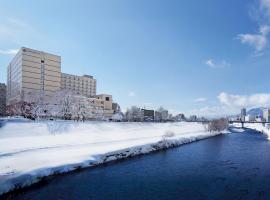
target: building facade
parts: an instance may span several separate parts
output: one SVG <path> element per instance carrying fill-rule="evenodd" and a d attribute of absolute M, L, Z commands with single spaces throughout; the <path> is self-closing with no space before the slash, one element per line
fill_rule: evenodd
<path fill-rule="evenodd" d="M 114 114 L 119 113 L 121 112 L 121 108 L 119 104 L 117 103 L 112 103 L 112 108 L 114 112 Z"/>
<path fill-rule="evenodd" d="M 245 117 L 247 113 L 246 112 L 246 108 L 242 108 L 241 111 L 241 116 Z"/>
<path fill-rule="evenodd" d="M 197 121 L 197 116 L 195 115 L 191 115 L 189 119 L 189 121 Z"/>
<path fill-rule="evenodd" d="M 264 121 L 269 122 L 270 122 L 270 109 L 268 108 L 264 110 L 263 113 L 263 117 Z"/>
<path fill-rule="evenodd" d="M 178 122 L 182 121 L 185 121 L 186 119 L 184 114 L 180 113 L 181 114 L 177 114 L 174 118 L 175 121 L 180 121 Z"/>
<path fill-rule="evenodd" d="M 81 96 L 84 102 L 88 103 L 88 110 L 96 111 L 100 113 L 100 109 L 105 117 L 111 117 L 114 112 L 112 105 L 112 96 L 104 94 L 96 95 L 96 79 L 89 75 L 80 76 L 63 73 L 61 71 L 61 58 L 60 56 L 28 48 L 22 47 L 9 64 L 7 70 L 7 93 L 6 100 L 8 113 L 11 115 L 22 115 L 24 111 L 22 111 L 25 106 L 34 105 L 38 104 L 44 107 L 52 102 L 54 98 L 63 92 L 70 93 L 74 96 Z M 84 101 L 86 97 L 88 101 Z"/>
<path fill-rule="evenodd" d="M 6 114 L 6 85 L 2 83 L 0 83 L 0 116 L 5 116 Z"/>
<path fill-rule="evenodd" d="M 154 120 L 158 122 L 165 121 L 167 121 L 169 116 L 168 110 L 162 109 L 157 110 L 159 111 L 155 111 L 154 116 Z"/>
<path fill-rule="evenodd" d="M 155 117 L 155 111 L 153 110 L 141 109 L 142 114 L 143 118 L 143 121 L 154 121 Z"/>
<path fill-rule="evenodd" d="M 61 78 L 61 57 L 56 55 L 51 54 L 23 47 L 22 47 L 8 66 L 7 73 L 7 105 L 10 105 L 25 101 L 27 102 L 32 100 L 32 95 L 37 95 L 43 98 L 45 101 L 51 97 L 55 92 L 60 90 Z"/>
<path fill-rule="evenodd" d="M 104 103 L 104 116 L 106 117 L 110 117 L 112 116 L 114 112 L 113 108 L 112 104 L 113 105 L 112 95 L 102 94 L 98 95 L 96 95 L 96 99 Z"/>
<path fill-rule="evenodd" d="M 256 118 L 256 116 L 254 115 L 246 115 L 245 117 L 245 121 L 248 122 L 254 122 Z"/>
<path fill-rule="evenodd" d="M 105 117 L 105 118 L 109 118 L 112 117 L 113 113 L 113 110 L 108 107 L 104 106 L 106 105 L 105 99 L 100 99 L 92 97 L 88 97 L 80 95 L 74 95 L 74 97 L 76 100 L 77 98 L 76 103 L 81 105 L 84 108 L 81 110 L 84 110 L 85 119 L 95 119 L 99 118 L 101 119 Z M 79 105 L 75 105 L 73 106 L 77 106 Z"/>
<path fill-rule="evenodd" d="M 61 75 L 61 90 L 65 90 L 72 91 L 74 94 L 81 95 L 88 97 L 94 97 L 96 94 L 96 79 L 93 78 L 93 76 L 87 75 L 80 76 L 63 73 Z"/>

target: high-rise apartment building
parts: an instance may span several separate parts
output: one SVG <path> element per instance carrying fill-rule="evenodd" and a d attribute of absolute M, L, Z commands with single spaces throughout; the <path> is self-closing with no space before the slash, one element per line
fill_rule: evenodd
<path fill-rule="evenodd" d="M 31 97 L 30 96 L 34 94 L 41 96 L 45 100 L 53 95 L 56 91 L 60 90 L 61 82 L 61 57 L 56 55 L 23 47 L 22 47 L 11 62 L 8 67 L 7 74 L 7 105 L 10 105 L 18 103 L 22 101 L 30 101 Z"/>
<path fill-rule="evenodd" d="M 246 108 L 242 108 L 241 111 L 241 116 L 245 117 L 247 115 Z"/>
<path fill-rule="evenodd" d="M 270 109 L 268 108 L 266 109 L 264 109 L 263 112 L 263 118 L 266 122 L 270 122 Z"/>
<path fill-rule="evenodd" d="M 75 94 L 84 95 L 82 96 L 90 97 L 94 97 L 96 94 L 96 79 L 93 78 L 93 76 L 87 75 L 80 76 L 63 73 L 62 72 L 61 79 L 61 89 L 64 90 L 72 91 Z"/>
<path fill-rule="evenodd" d="M 6 85 L 2 83 L 0 83 L 0 116 L 5 116 L 6 112 Z"/>
<path fill-rule="evenodd" d="M 109 117 L 113 115 L 112 100 L 112 96 L 103 94 L 99 95 L 96 95 L 96 79 L 89 75 L 80 76 L 63 73 L 61 73 L 61 57 L 56 55 L 28 48 L 22 47 L 10 63 L 7 70 L 7 98 L 8 114 L 20 114 L 20 109 L 27 103 L 41 104 L 49 102 L 54 99 L 53 96 L 57 96 L 58 91 L 70 91 L 74 96 L 78 96 L 83 101 L 86 97 L 89 105 L 88 107 L 98 111 L 101 110 L 105 117 Z"/>

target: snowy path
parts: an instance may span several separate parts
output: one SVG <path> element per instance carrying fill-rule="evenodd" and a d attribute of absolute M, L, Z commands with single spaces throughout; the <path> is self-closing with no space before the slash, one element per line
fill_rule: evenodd
<path fill-rule="evenodd" d="M 4 193 L 17 188 L 26 186 L 39 181 L 42 177 L 57 173 L 67 172 L 75 169 L 79 167 L 86 167 L 99 164 L 113 160 L 150 152 L 162 148 L 161 143 L 164 134 L 169 133 L 173 133 L 173 137 L 166 138 L 166 146 L 175 146 L 216 135 L 218 134 L 206 132 L 203 124 L 193 123 L 112 123 L 92 122 L 86 123 L 64 122 L 32 122 L 30 123 L 7 123 L 4 127 L 0 128 L 0 194 Z"/>

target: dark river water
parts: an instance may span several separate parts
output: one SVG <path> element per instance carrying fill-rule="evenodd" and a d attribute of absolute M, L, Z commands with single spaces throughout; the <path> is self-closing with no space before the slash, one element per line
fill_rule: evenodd
<path fill-rule="evenodd" d="M 190 200 L 197 199 L 270 199 L 270 143 L 265 136 L 247 129 L 244 133 L 235 133 L 219 136 L 185 145 L 165 151 L 116 162 L 99 167 L 86 169 L 81 171 L 51 178 L 20 193 L 9 197 L 7 199 L 25 200 L 76 199 L 84 200 L 85 199 L 118 199 L 122 200 L 127 199 L 186 199 Z"/>

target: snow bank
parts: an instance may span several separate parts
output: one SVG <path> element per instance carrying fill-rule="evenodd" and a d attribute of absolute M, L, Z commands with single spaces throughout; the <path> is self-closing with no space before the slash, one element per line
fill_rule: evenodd
<path fill-rule="evenodd" d="M 268 136 L 269 140 L 270 138 L 270 126 L 267 124 L 265 124 L 265 127 L 263 124 L 257 123 L 245 123 L 244 126 L 246 128 L 252 129 L 260 132 Z M 233 126 L 237 127 L 241 127 L 241 124 L 239 123 L 234 123 Z"/>
<path fill-rule="evenodd" d="M 0 130 L 0 195 L 9 191 L 30 185 L 49 175 L 66 172 L 80 168 L 93 166 L 114 160 L 125 158 L 147 153 L 161 149 L 177 146 L 210 137 L 219 134 L 206 132 L 204 126 L 198 123 L 121 123 L 89 122 L 85 123 L 48 121 L 50 122 L 6 123 Z"/>
<path fill-rule="evenodd" d="M 229 130 L 230 132 L 237 133 L 242 133 L 246 130 L 242 128 L 240 123 L 240 125 L 236 124 L 238 125 L 230 125 Z"/>

